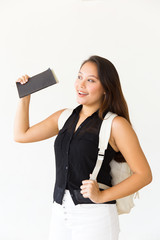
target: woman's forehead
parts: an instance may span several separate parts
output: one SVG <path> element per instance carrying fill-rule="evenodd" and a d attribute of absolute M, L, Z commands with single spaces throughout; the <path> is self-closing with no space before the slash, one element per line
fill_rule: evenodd
<path fill-rule="evenodd" d="M 79 71 L 79 73 L 89 75 L 91 76 L 92 75 L 97 78 L 98 78 L 98 72 L 96 63 L 88 62 L 84 64 Z"/>

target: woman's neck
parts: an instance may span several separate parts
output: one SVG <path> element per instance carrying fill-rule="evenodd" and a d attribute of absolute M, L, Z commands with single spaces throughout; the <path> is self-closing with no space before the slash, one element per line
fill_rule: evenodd
<path fill-rule="evenodd" d="M 99 106 L 95 106 L 94 104 L 94 106 L 90 106 L 82 105 L 81 114 L 82 115 L 86 116 L 90 116 L 99 109 Z"/>

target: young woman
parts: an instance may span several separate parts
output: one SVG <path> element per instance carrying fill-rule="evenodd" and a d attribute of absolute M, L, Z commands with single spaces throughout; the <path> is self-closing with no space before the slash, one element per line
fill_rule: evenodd
<path fill-rule="evenodd" d="M 108 60 L 99 56 L 92 56 L 83 62 L 80 68 L 75 84 L 75 88 L 77 95 L 77 101 L 79 105 L 75 108 L 61 130 L 58 129 L 58 119 L 64 109 L 57 111 L 44 120 L 30 127 L 29 124 L 29 110 L 30 96 L 23 97 L 19 103 L 15 118 L 14 133 L 14 140 L 21 143 L 40 141 L 58 135 L 54 143 L 56 163 L 56 179 L 53 197 L 53 210 L 50 228 L 50 240 L 62 240 L 66 239 L 71 240 L 118 240 L 119 230 L 119 223 L 116 205 L 116 199 L 132 194 L 148 184 L 152 181 L 152 173 L 146 158 L 142 150 L 137 137 L 131 125 L 127 105 L 123 95 L 118 74 L 113 64 Z M 115 113 L 119 115 L 112 120 L 111 132 L 108 146 L 105 152 L 104 160 L 96 181 L 88 179 L 93 170 L 97 159 L 99 132 L 103 118 L 108 111 Z M 114 186 L 111 185 L 110 166 L 110 162 L 113 158 L 119 162 L 127 161 L 134 174 L 122 182 Z M 16 80 L 24 85 L 28 80 L 28 74 Z M 110 188 L 105 190 L 100 190 L 97 181 L 110 186 Z"/>

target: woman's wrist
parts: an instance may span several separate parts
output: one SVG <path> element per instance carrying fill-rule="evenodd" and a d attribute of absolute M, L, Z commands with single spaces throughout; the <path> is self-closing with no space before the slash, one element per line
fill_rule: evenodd
<path fill-rule="evenodd" d="M 108 200 L 106 194 L 107 196 L 106 191 L 108 190 L 103 190 L 99 191 L 99 199 L 98 203 L 104 203 L 110 201 Z"/>
<path fill-rule="evenodd" d="M 28 95 L 20 99 L 20 102 L 24 103 L 22 102 L 26 103 L 30 103 L 30 101 L 31 95 Z"/>

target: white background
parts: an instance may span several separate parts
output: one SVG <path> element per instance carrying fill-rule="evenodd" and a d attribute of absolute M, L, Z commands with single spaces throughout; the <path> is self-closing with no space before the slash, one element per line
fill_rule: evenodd
<path fill-rule="evenodd" d="M 14 142 L 13 137 L 13 127 L 17 104 L 19 100 L 15 82 L 17 78 L 25 74 L 32 76 L 49 68 L 53 68 L 59 80 L 59 83 L 32 95 L 30 106 L 30 126 L 46 118 L 54 112 L 65 107 L 73 107 L 77 106 L 74 88 L 74 83 L 80 66 L 83 60 L 94 54 L 110 59 L 116 67 L 119 73 L 123 91 L 129 107 L 131 120 L 143 150 L 150 164 L 153 174 L 153 182 L 140 191 L 140 199 L 136 201 L 136 206 L 129 215 L 120 216 L 121 233 L 120 240 L 160 240 L 159 219 L 160 209 L 159 205 L 160 199 L 160 181 L 159 177 L 160 173 L 159 129 L 160 116 L 159 107 L 160 99 L 159 95 L 160 89 L 159 81 L 160 77 L 159 67 L 160 59 L 160 34 L 159 30 L 160 16 L 160 2 L 156 0 L 136 0 L 132 1 L 122 0 L 95 0 L 91 1 L 77 0 L 50 0 L 40 1 L 22 0 L 8 1 L 0 0 L 0 75 L 1 79 L 0 96 L 0 132 L 1 136 L 0 165 L 0 240 L 47 240 L 49 232 L 49 224 L 51 216 L 52 198 L 55 176 L 54 148 L 53 150 L 54 138 L 39 142 L 23 144 Z"/>

